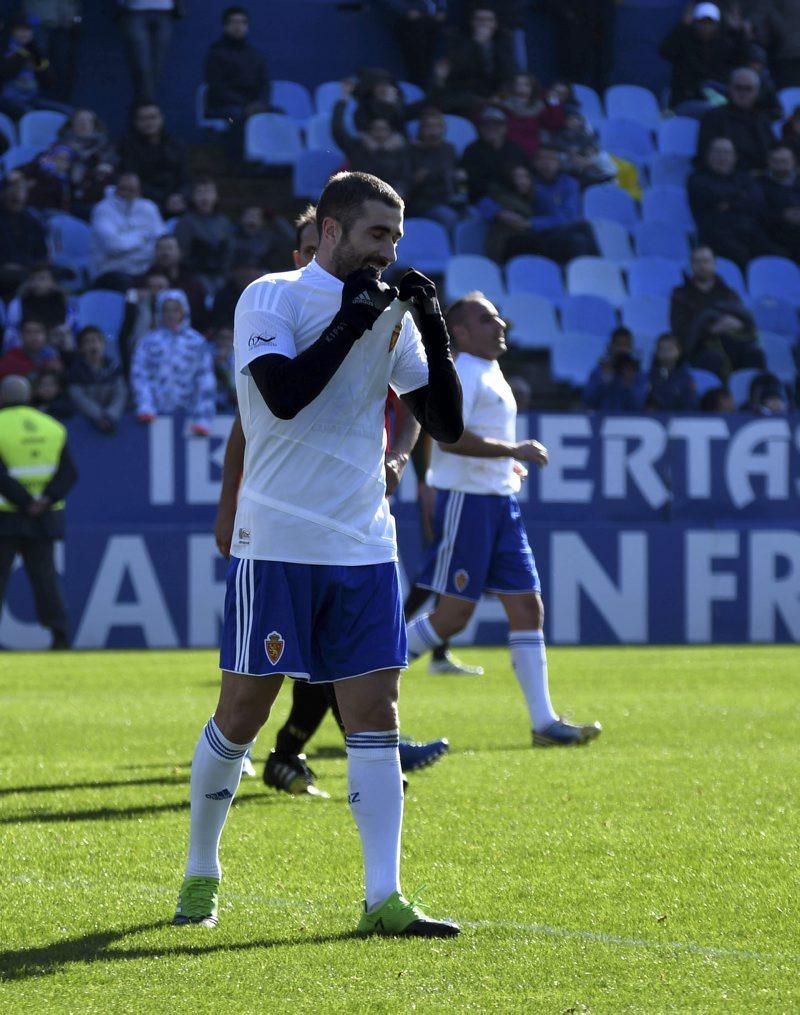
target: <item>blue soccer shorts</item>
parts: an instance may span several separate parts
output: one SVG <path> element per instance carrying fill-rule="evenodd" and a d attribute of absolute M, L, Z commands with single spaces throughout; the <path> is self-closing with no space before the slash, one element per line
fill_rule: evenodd
<path fill-rule="evenodd" d="M 232 558 L 228 570 L 220 658 L 221 669 L 236 673 L 255 675 L 283 674 L 315 683 L 331 682 L 380 670 L 407 667 L 407 643 L 398 570 L 395 562 L 353 566 L 317 565 Z"/>
<path fill-rule="evenodd" d="M 483 592 L 502 593 L 541 592 L 541 587 L 532 552 L 522 520 L 519 505 L 515 497 L 464 493 L 457 491 L 438 491 L 434 522 L 434 540 L 429 548 L 423 569 L 415 584 L 438 593 L 477 602 Z"/>

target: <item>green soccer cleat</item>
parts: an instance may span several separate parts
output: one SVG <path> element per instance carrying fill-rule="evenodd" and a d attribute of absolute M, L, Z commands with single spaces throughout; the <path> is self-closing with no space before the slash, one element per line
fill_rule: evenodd
<path fill-rule="evenodd" d="M 357 933 L 364 936 L 374 934 L 392 936 L 446 937 L 456 937 L 460 932 L 460 927 L 450 920 L 435 920 L 425 914 L 414 901 L 407 900 L 398 892 L 394 892 L 382 905 L 371 911 L 366 911 L 366 907 L 357 927 Z"/>
<path fill-rule="evenodd" d="M 185 877 L 179 894 L 175 916 L 172 921 L 173 925 L 182 925 L 193 924 L 205 927 L 216 927 L 218 922 L 218 901 L 219 879 L 211 877 L 197 876 Z"/>

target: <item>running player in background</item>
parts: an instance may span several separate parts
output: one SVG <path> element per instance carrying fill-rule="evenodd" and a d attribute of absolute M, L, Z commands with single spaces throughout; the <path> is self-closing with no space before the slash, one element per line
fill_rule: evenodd
<path fill-rule="evenodd" d="M 399 868 L 403 803 L 398 746 L 397 701 L 400 669 L 406 665 L 406 637 L 400 596 L 394 523 L 385 497 L 384 408 L 388 384 L 402 397 L 422 426 L 439 442 L 456 442 L 462 434 L 461 391 L 433 283 L 412 269 L 403 276 L 399 291 L 380 281 L 381 272 L 394 262 L 403 222 L 403 201 L 387 184 L 364 173 L 340 173 L 329 181 L 318 204 L 319 247 L 316 259 L 301 270 L 261 278 L 247 288 L 237 304 L 234 327 L 238 401 L 245 440 L 244 473 L 235 520 L 221 648 L 222 685 L 217 709 L 200 736 L 192 764 L 190 850 L 174 923 L 216 926 L 220 875 L 219 840 L 241 773 L 242 759 L 265 721 L 285 675 L 314 682 L 333 682 L 346 730 L 349 801 L 362 843 L 367 897 L 357 932 L 440 937 L 459 933 L 454 922 L 432 919 L 400 893 Z M 413 306 L 418 314 L 419 330 L 408 312 Z"/>

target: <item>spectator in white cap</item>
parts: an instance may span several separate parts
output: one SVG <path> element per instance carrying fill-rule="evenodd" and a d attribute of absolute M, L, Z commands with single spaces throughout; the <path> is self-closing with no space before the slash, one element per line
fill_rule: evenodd
<path fill-rule="evenodd" d="M 725 84 L 732 70 L 747 63 L 749 47 L 745 26 L 740 19 L 724 19 L 717 4 L 705 2 L 688 8 L 683 18 L 664 39 L 659 49 L 660 56 L 672 64 L 672 76 L 670 92 L 670 107 L 679 114 L 699 117 L 712 106 L 724 102 Z"/>

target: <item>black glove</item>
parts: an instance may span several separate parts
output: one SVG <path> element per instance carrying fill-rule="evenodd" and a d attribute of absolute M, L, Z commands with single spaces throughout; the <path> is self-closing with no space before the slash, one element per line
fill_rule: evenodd
<path fill-rule="evenodd" d="M 398 295 L 397 289 L 379 280 L 376 269 L 372 268 L 362 268 L 348 275 L 344 281 L 340 311 L 337 315 L 337 322 L 343 323 L 354 329 L 359 337 L 365 332 L 371 329 L 378 318 Z"/>
<path fill-rule="evenodd" d="M 414 269 L 409 269 L 400 280 L 399 300 L 412 302 L 420 313 L 426 317 L 442 318 L 436 287 L 433 281 Z"/>

